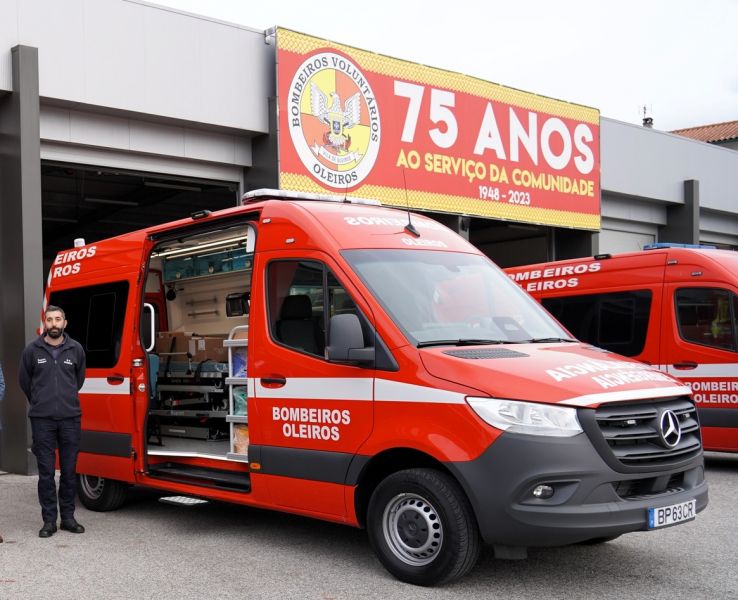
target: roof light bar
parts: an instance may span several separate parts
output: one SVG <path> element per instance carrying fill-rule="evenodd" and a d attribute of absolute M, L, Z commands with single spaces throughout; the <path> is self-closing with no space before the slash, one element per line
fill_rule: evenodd
<path fill-rule="evenodd" d="M 244 205 L 269 199 L 286 200 L 313 201 L 319 201 L 358 204 L 381 206 L 381 202 L 375 199 L 359 198 L 360 197 L 341 195 L 319 194 L 262 188 L 247 192 L 243 195 L 241 204 Z"/>

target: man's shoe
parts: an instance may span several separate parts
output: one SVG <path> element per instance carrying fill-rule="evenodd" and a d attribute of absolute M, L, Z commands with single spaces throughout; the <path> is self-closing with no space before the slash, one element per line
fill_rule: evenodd
<path fill-rule="evenodd" d="M 60 529 L 68 531 L 73 533 L 80 534 L 85 532 L 85 528 L 80 524 L 73 518 L 66 520 L 62 520 L 60 525 Z"/>
<path fill-rule="evenodd" d="M 43 526 L 39 532 L 39 537 L 43 538 L 47 538 L 52 536 L 57 530 L 57 525 L 53 522 L 45 522 Z"/>

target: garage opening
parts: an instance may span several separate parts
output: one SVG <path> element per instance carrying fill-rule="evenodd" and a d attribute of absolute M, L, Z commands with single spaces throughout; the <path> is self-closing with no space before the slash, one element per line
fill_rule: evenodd
<path fill-rule="evenodd" d="M 74 238 L 82 237 L 89 243 L 146 227 L 186 217 L 200 209 L 218 210 L 236 206 L 239 200 L 239 183 L 169 176 L 160 174 L 136 172 L 94 166 L 42 161 L 42 206 L 44 267 L 46 271 L 59 250 L 73 247 Z"/>

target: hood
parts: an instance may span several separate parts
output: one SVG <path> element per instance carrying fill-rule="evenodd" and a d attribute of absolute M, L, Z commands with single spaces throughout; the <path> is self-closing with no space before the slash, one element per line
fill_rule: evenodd
<path fill-rule="evenodd" d="M 475 388 L 492 397 L 573 406 L 596 406 L 602 403 L 690 395 L 691 389 L 670 376 L 640 362 L 582 343 L 566 343 L 540 344 L 511 344 L 488 346 L 445 347 L 424 348 L 419 350 L 422 362 L 429 373 L 438 378 Z"/>

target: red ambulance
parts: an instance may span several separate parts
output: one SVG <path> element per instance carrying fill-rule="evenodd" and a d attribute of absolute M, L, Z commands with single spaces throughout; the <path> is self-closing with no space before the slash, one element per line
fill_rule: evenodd
<path fill-rule="evenodd" d="M 702 427 L 703 443 L 706 450 L 738 452 L 738 253 L 726 250 L 662 243 L 648 246 L 643 251 L 554 262 L 507 269 L 508 275 L 535 298 L 577 338 L 599 347 L 648 363 L 677 378 L 692 389 Z"/>
<path fill-rule="evenodd" d="M 460 578 L 474 566 L 482 542 L 493 546 L 498 557 L 523 558 L 527 547 L 606 541 L 628 532 L 655 529 L 691 520 L 708 504 L 700 432 L 689 388 L 655 369 L 575 340 L 472 245 L 432 219 L 356 200 L 262 190 L 246 194 L 241 207 L 191 217 L 61 252 L 52 266 L 45 301 L 66 309 L 70 333 L 87 351 L 88 377 L 82 390 L 83 440 L 78 464 L 80 500 L 91 510 L 110 510 L 122 505 L 127 487 L 136 484 L 175 494 L 283 511 L 365 528 L 380 561 L 396 578 L 424 586 Z"/>

